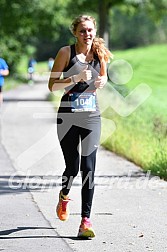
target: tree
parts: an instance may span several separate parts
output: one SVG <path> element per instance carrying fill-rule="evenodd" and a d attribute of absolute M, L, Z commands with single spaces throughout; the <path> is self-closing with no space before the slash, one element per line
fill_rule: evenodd
<path fill-rule="evenodd" d="M 109 20 L 109 11 L 112 6 L 120 4 L 124 2 L 124 0 L 90 0 L 92 1 L 85 0 L 81 0 L 77 2 L 71 1 L 69 3 L 69 7 L 68 5 L 69 12 L 72 16 L 82 14 L 80 10 L 84 10 L 84 12 L 92 14 L 97 18 L 99 25 L 99 36 L 103 38 L 104 38 L 107 48 L 109 45 L 109 34 L 108 30 Z M 98 16 L 97 14 L 98 12 Z"/>
<path fill-rule="evenodd" d="M 14 1 L 6 0 L 7 1 L 3 0 L 1 1 L 0 16 L 0 23 L 1 27 L 0 32 L 1 42 L 0 40 L 1 56 L 2 56 L 6 59 L 10 66 L 14 69 L 21 56 L 25 49 L 27 39 L 33 32 L 35 26 L 31 18 L 37 6 L 37 0 L 32 3 L 28 1 L 24 0 L 18 0 Z"/>
<path fill-rule="evenodd" d="M 99 0 L 99 36 L 103 38 L 104 38 L 105 42 L 106 42 L 106 46 L 109 47 L 109 14 L 110 8 L 111 8 L 116 5 L 118 5 L 124 2 L 124 0 L 102 0 L 104 1 Z"/>
<path fill-rule="evenodd" d="M 38 45 L 39 41 L 41 41 L 48 39 L 48 41 L 55 41 L 59 36 L 60 30 L 62 25 L 66 26 L 68 18 L 66 16 L 66 6 L 69 0 L 65 1 L 61 0 L 35 0 L 31 1 L 27 0 L 1 0 L 0 15 L 0 38 L 1 36 L 0 45 L 1 57 L 5 57 L 10 66 L 11 70 L 15 70 L 16 66 L 23 54 L 27 54 L 27 48 L 29 48 L 29 45 Z"/>
<path fill-rule="evenodd" d="M 85 0 L 81 0 L 77 2 L 71 1 L 69 3 L 68 10 L 69 8 L 69 13 L 74 16 L 75 15 L 81 14 L 80 11 L 81 9 L 88 13 L 92 13 L 93 14 L 98 18 L 99 24 L 99 36 L 104 38 L 106 43 L 106 46 L 109 47 L 109 16 L 110 10 L 111 10 L 116 6 L 124 6 L 126 9 L 127 13 L 134 12 L 132 13 L 136 12 L 141 8 L 145 8 L 146 11 L 151 18 L 156 22 L 161 19 L 163 15 L 165 15 L 167 8 L 167 1 L 165 0 L 158 0 L 160 1 L 152 0 L 90 0 L 92 1 Z"/>
<path fill-rule="evenodd" d="M 110 13 L 110 18 L 109 33 L 110 45 L 112 45 L 112 50 L 117 49 L 125 49 L 135 47 L 148 45 L 154 43 L 163 43 L 167 42 L 167 33 L 165 27 L 165 18 L 162 19 L 162 22 L 158 23 L 153 22 L 148 14 L 144 8 L 140 8 L 137 12 L 133 10 L 128 14 L 126 9 L 123 5 L 121 8 L 119 6 L 115 6 L 112 10 L 112 13 Z"/>
<path fill-rule="evenodd" d="M 132 15 L 143 8 L 150 18 L 156 23 L 160 23 L 161 17 L 166 13 L 167 5 L 167 0 L 161 0 L 158 1 L 154 0 L 80 0 L 76 1 L 70 0 L 35 0 L 31 1 L 27 0 L 1 0 L 0 15 L 0 27 L 1 25 L 0 34 L 0 49 L 1 57 L 5 57 L 10 65 L 14 69 L 19 61 L 23 54 L 27 54 L 29 51 L 29 45 L 38 48 L 37 55 L 40 60 L 44 60 L 48 56 L 54 56 L 53 53 L 56 52 L 63 45 L 71 38 L 69 30 L 69 26 L 72 18 L 79 14 L 90 14 L 96 17 L 98 26 L 99 36 L 104 38 L 108 47 L 109 35 L 109 30 L 114 29 L 111 28 L 110 19 L 116 6 L 128 15 Z M 159 32 L 163 37 L 163 31 L 159 28 Z"/>

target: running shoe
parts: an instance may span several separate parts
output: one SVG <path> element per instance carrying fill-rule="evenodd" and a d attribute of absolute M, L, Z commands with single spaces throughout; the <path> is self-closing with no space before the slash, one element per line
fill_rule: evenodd
<path fill-rule="evenodd" d="M 64 221 L 68 220 L 69 216 L 69 208 L 68 204 L 70 200 L 68 195 L 63 195 L 62 191 L 60 191 L 59 196 L 59 200 L 56 210 L 58 218 L 62 221 Z"/>
<path fill-rule="evenodd" d="M 83 238 L 91 238 L 95 237 L 95 233 L 92 227 L 92 225 L 89 218 L 85 217 L 83 217 L 81 223 L 80 227 L 79 228 L 78 237 Z"/>

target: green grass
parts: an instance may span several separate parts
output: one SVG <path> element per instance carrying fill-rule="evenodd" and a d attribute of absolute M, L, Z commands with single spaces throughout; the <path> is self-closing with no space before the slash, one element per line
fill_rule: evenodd
<path fill-rule="evenodd" d="M 152 92 L 148 99 L 142 104 L 132 113 L 128 116 L 121 116 L 116 111 L 111 108 L 106 110 L 103 114 L 103 118 L 109 118 L 108 123 L 105 123 L 102 129 L 102 137 L 101 142 L 104 147 L 127 158 L 143 168 L 145 170 L 151 170 L 152 174 L 157 175 L 163 178 L 167 179 L 167 102 L 166 98 L 167 94 L 167 73 L 166 69 L 167 63 L 167 45 L 155 45 L 149 47 L 134 49 L 123 51 L 114 52 L 115 60 L 119 59 L 123 59 L 129 62 L 133 69 L 133 78 L 125 85 L 113 85 L 121 94 L 126 95 L 141 83 L 145 83 L 150 87 Z M 111 98 L 108 92 L 113 92 L 108 88 L 106 86 L 106 91 L 99 92 L 99 101 L 102 107 L 104 102 L 110 104 L 111 101 L 107 100 L 107 96 Z M 106 134 L 103 138 L 104 133 L 110 126 L 111 120 L 115 122 L 116 128 L 115 130 L 108 139 L 104 141 Z M 116 96 L 113 96 L 114 101 L 118 103 L 118 108 L 120 105 Z"/>

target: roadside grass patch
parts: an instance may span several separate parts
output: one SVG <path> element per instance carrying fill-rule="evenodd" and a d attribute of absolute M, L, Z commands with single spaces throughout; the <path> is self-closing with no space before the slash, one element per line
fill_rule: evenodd
<path fill-rule="evenodd" d="M 131 65 L 133 69 L 133 77 L 126 85 L 118 85 L 111 82 L 111 79 L 108 85 L 110 85 L 119 92 L 122 96 L 126 97 L 136 87 L 141 83 L 147 84 L 151 89 L 151 94 L 144 103 L 139 106 L 134 112 L 127 116 L 121 116 L 113 108 L 109 108 L 101 114 L 104 118 L 108 118 L 108 122 L 103 125 L 102 132 L 106 133 L 112 120 L 114 123 L 116 128 L 104 142 L 106 136 L 101 138 L 101 144 L 106 148 L 130 160 L 140 166 L 146 171 L 150 170 L 152 174 L 160 176 L 162 178 L 167 179 L 167 102 L 166 98 L 167 96 L 167 73 L 165 69 L 167 62 L 167 51 L 166 45 L 155 45 L 147 47 L 115 52 L 116 60 L 121 58 L 128 61 Z M 99 101 L 101 107 L 104 107 L 104 103 L 111 105 L 111 96 L 109 94 L 110 88 L 105 87 L 106 91 L 98 91 Z M 117 96 L 113 98 L 119 108 L 119 100 Z"/>

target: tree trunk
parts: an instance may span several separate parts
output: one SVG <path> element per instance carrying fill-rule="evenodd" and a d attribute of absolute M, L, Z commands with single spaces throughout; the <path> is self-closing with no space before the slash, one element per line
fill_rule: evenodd
<path fill-rule="evenodd" d="M 108 1 L 106 0 L 99 0 L 99 36 L 103 38 L 105 40 L 105 44 L 108 49 L 109 47 L 109 27 L 108 23 L 109 11 Z"/>

